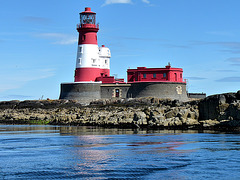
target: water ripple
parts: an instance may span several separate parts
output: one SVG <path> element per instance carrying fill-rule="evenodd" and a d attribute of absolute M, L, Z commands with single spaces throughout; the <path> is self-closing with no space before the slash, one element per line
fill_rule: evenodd
<path fill-rule="evenodd" d="M 0 125 L 0 177 L 3 179 L 184 179 L 240 179 L 240 143 L 239 134 L 226 134 L 189 132 L 159 131 L 146 131 L 106 129 L 99 129 L 88 127 L 42 126 Z"/>

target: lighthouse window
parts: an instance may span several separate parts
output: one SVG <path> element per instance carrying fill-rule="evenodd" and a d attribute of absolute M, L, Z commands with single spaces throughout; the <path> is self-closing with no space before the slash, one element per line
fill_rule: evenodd
<path fill-rule="evenodd" d="M 153 78 L 156 78 L 156 73 L 154 73 L 153 76 Z"/>
<path fill-rule="evenodd" d="M 78 64 L 81 64 L 81 58 L 78 58 Z"/>
<path fill-rule="evenodd" d="M 79 52 L 82 53 L 82 47 L 79 47 Z"/>
<path fill-rule="evenodd" d="M 86 39 L 86 35 L 83 35 L 82 37 L 82 41 L 85 41 Z"/>
<path fill-rule="evenodd" d="M 95 64 L 96 63 L 96 59 L 92 59 L 92 63 Z"/>
<path fill-rule="evenodd" d="M 143 74 L 143 78 L 146 78 L 146 74 Z"/>
<path fill-rule="evenodd" d="M 105 60 L 105 64 L 108 64 L 108 62 L 109 61 Z"/>
<path fill-rule="evenodd" d="M 166 78 L 166 73 L 163 73 L 163 77 Z"/>

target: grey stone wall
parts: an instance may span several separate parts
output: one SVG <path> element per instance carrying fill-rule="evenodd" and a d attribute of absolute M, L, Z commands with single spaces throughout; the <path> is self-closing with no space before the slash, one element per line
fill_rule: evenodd
<path fill-rule="evenodd" d="M 87 104 L 94 100 L 99 99 L 124 98 L 131 98 L 150 97 L 165 98 L 172 99 L 176 99 L 182 101 L 187 101 L 188 99 L 186 91 L 186 84 L 182 83 L 164 82 L 140 82 L 142 83 L 122 84 L 112 84 L 90 83 L 62 83 L 61 88 L 60 99 L 78 100 L 80 103 Z M 118 96 L 116 95 L 118 91 Z"/>
<path fill-rule="evenodd" d="M 100 90 L 101 83 L 62 83 L 61 86 L 61 90 L 59 99 L 77 100 L 82 103 L 89 103 L 93 100 L 102 98 L 101 97 Z"/>
<path fill-rule="evenodd" d="M 164 82 L 142 82 L 140 83 L 132 83 L 131 87 L 129 90 L 127 97 L 135 98 L 144 97 L 152 97 L 163 98 L 176 99 L 182 101 L 187 101 L 188 99 L 186 91 L 186 84 L 184 83 Z"/>

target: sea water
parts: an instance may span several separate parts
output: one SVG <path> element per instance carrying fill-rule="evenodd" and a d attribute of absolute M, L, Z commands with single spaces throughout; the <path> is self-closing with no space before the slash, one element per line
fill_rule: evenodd
<path fill-rule="evenodd" d="M 0 179 L 181 179 L 240 179 L 240 135 L 236 133 L 223 133 L 207 131 L 203 132 L 194 131 L 152 130 L 112 129 L 90 127 L 46 126 L 39 125 L 0 125 Z"/>

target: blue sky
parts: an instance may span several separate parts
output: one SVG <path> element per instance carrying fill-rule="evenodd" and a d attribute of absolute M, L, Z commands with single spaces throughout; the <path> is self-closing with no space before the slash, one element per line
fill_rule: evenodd
<path fill-rule="evenodd" d="M 240 13 L 239 9 L 240 5 L 240 0 L 120 0 L 40 0 L 0 0 L 0 101 L 16 99 L 20 100 L 46 98 L 55 99 L 59 97 L 61 82 L 73 82 L 77 47 L 78 34 L 75 27 L 79 22 L 79 13 L 83 11 L 85 7 L 91 7 L 93 11 L 97 13 L 97 21 L 101 25 L 98 34 L 98 41 L 99 45 L 103 44 L 110 48 L 112 54 L 111 63 L 111 75 L 126 79 L 126 68 L 135 68 L 139 66 L 154 67 L 164 67 L 169 61 L 173 67 L 181 67 L 184 71 L 184 78 L 188 79 L 188 92 L 204 92 L 208 95 L 227 92 L 235 92 L 240 89 L 240 25 L 239 21 Z"/>

